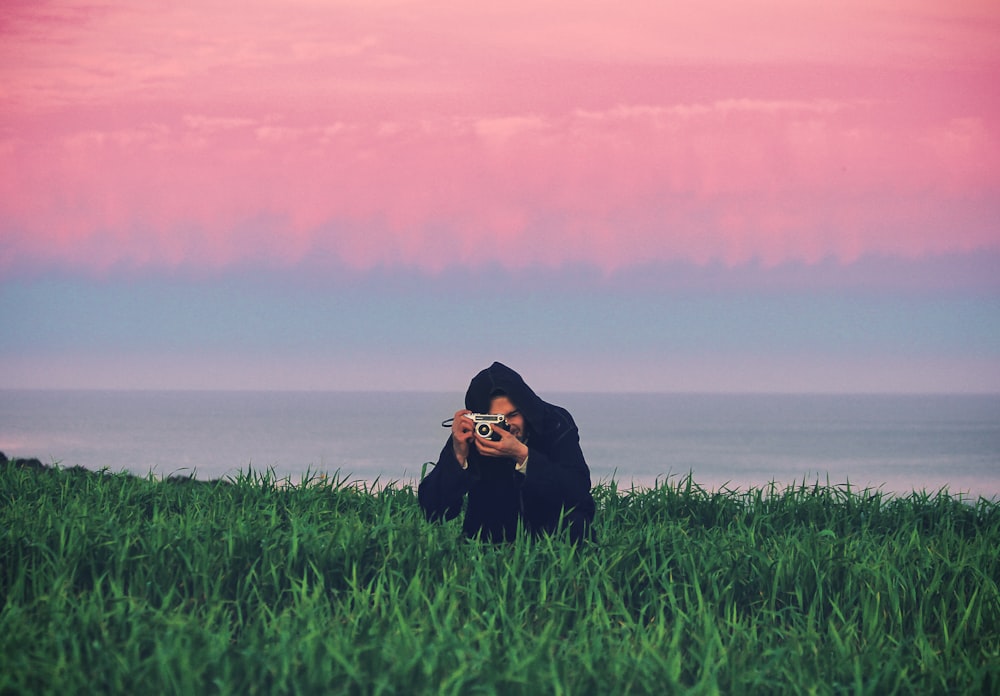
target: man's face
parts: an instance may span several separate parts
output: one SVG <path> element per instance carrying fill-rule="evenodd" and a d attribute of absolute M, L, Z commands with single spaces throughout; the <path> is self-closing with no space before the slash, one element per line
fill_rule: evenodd
<path fill-rule="evenodd" d="M 525 442 L 526 432 L 526 428 L 524 418 L 511 401 L 505 396 L 497 396 L 492 399 L 489 413 L 493 415 L 500 414 L 504 415 L 510 428 L 510 432 L 521 442 Z"/>

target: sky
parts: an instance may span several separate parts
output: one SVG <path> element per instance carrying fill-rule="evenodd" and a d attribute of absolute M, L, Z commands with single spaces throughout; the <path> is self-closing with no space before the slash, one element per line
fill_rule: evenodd
<path fill-rule="evenodd" d="M 1000 392 L 1000 4 L 986 0 L 842 0 L 833 4 L 774 0 L 624 3 L 592 0 L 486 3 L 433 0 L 323 0 L 170 2 L 10 0 L 0 13 L 0 388 L 463 390 L 474 373 L 497 359 L 519 370 L 538 391 L 878 392 Z"/>

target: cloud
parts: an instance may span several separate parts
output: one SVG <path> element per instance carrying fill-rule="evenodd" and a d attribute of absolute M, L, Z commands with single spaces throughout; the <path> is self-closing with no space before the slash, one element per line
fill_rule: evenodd
<path fill-rule="evenodd" d="M 722 260 L 734 265 L 758 258 L 770 264 L 835 256 L 848 261 L 870 252 L 910 256 L 997 245 L 998 232 L 980 216 L 995 211 L 996 182 L 987 163 L 998 161 L 996 136 L 980 119 L 958 119 L 907 130 L 859 117 L 867 105 L 730 101 L 664 108 L 636 105 L 550 117 L 536 115 L 460 121 L 455 119 L 299 126 L 272 120 L 187 114 L 178 123 L 69 133 L 55 142 L 8 140 L 3 147 L 2 212 L 9 227 L 21 231 L 12 254 L 60 263 L 77 261 L 100 268 L 119 263 L 218 264 L 256 257 L 259 262 L 293 263 L 315 251 L 363 265 L 383 263 L 438 267 L 449 245 L 456 263 L 476 263 L 481 241 L 461 241 L 466 234 L 497 235 L 499 250 L 491 256 L 510 266 L 583 262 L 611 268 L 657 259 Z M 933 211 L 969 206 L 969 224 L 945 230 Z M 242 244 L 249 222 L 264 219 L 270 227 L 257 230 L 256 242 L 274 238 L 258 252 Z"/>
<path fill-rule="evenodd" d="M 925 3 L 906 13 L 882 3 L 849 3 L 815 11 L 781 0 L 722 10 L 714 4 L 686 13 L 658 6 L 615 9 L 600 1 L 540 8 L 517 4 L 491 10 L 451 3 L 298 3 L 298 11 L 253 2 L 238 14 L 220 2 L 155 9 L 113 4 L 19 5 L 5 24 L 3 115 L 0 122 L 0 269 L 36 263 L 99 270 L 118 266 L 223 268 L 231 264 L 409 266 L 437 272 L 447 266 L 498 263 L 509 268 L 586 264 L 608 272 L 654 261 L 768 265 L 835 258 L 847 263 L 869 254 L 909 257 L 998 247 L 999 104 L 991 95 L 997 55 L 982 39 L 999 14 L 987 4 L 948 9 Z M 915 39 L 938 27 L 924 45 Z"/>

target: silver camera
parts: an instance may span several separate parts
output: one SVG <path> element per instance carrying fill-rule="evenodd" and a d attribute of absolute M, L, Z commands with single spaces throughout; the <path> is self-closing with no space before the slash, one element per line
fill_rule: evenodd
<path fill-rule="evenodd" d="M 493 441 L 499 441 L 501 438 L 499 434 L 494 431 L 494 428 L 500 428 L 509 432 L 510 427 L 504 414 L 483 414 L 469 413 L 463 415 L 474 422 L 474 430 L 477 436 Z"/>

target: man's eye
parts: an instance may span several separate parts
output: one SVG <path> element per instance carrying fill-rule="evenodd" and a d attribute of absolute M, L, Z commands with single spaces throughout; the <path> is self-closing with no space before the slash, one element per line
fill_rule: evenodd
<path fill-rule="evenodd" d="M 516 417 L 520 415 L 519 411 L 513 411 L 508 414 L 507 414 L 506 418 L 510 419 Z"/>

